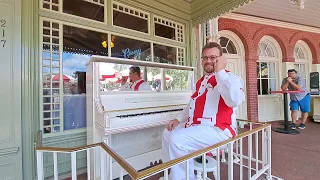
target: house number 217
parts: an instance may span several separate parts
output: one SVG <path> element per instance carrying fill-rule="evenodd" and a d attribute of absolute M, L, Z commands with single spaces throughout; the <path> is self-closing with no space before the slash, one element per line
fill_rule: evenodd
<path fill-rule="evenodd" d="M 2 39 L 6 37 L 5 34 L 6 24 L 6 20 L 2 19 L 0 21 L 0 34 L 1 32 L 0 36 L 1 40 L 0 38 L 0 47 L 5 47 L 6 41 L 8 40 Z"/>

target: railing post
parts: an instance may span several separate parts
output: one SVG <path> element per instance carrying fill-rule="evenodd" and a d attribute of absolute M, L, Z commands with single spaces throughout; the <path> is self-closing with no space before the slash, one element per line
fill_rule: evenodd
<path fill-rule="evenodd" d="M 251 164 L 252 158 L 252 135 L 251 133 L 248 137 L 248 179 L 252 179 L 251 178 L 252 173 L 251 175 L 252 166 L 252 162 Z"/>
<path fill-rule="evenodd" d="M 268 155 L 267 153 L 268 160 L 266 161 L 268 161 L 268 165 L 269 167 L 267 171 L 267 179 L 271 180 L 272 179 L 271 168 L 271 127 L 270 125 L 267 129 L 267 138 L 268 144 L 267 151 Z"/>
<path fill-rule="evenodd" d="M 54 180 L 58 180 L 58 176 L 59 176 L 58 172 L 58 168 L 57 165 L 58 167 L 57 156 L 57 152 L 53 152 L 53 156 L 54 168 Z"/>
<path fill-rule="evenodd" d="M 90 153 L 90 149 L 87 149 L 87 178 L 88 180 L 91 179 L 91 164 Z"/>
<path fill-rule="evenodd" d="M 233 180 L 233 143 L 235 142 L 230 142 L 228 146 L 228 180 Z"/>
<path fill-rule="evenodd" d="M 76 152 L 72 152 L 71 154 L 71 158 L 72 172 L 72 180 L 77 180 L 77 164 L 76 160 L 77 162 L 76 157 Z"/>
<path fill-rule="evenodd" d="M 107 179 L 106 170 L 107 170 L 106 167 L 106 153 L 102 147 L 100 147 L 100 156 L 101 154 L 100 159 L 100 168 L 101 176 L 101 180 L 105 180 Z"/>
<path fill-rule="evenodd" d="M 44 179 L 43 168 L 43 153 L 42 151 L 38 151 L 36 152 L 37 156 L 37 172 L 38 180 L 42 180 Z"/>

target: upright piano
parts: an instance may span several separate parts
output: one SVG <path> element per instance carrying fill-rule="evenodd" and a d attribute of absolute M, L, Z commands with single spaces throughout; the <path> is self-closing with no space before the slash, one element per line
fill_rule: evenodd
<path fill-rule="evenodd" d="M 91 60 L 87 63 L 86 80 L 87 104 L 87 143 L 89 144 L 101 142 L 105 143 L 128 162 L 137 170 L 143 169 L 147 167 L 152 163 L 157 162 L 161 159 L 161 136 L 164 129 L 167 125 L 169 121 L 175 119 L 178 113 L 187 105 L 192 92 L 191 88 L 194 83 L 194 69 L 190 67 L 166 64 L 116 58 L 99 56 L 92 56 Z M 164 69 L 175 69 L 188 71 L 188 88 L 184 90 L 166 91 L 167 90 L 157 91 L 102 91 L 100 79 L 101 79 L 101 63 L 127 64 L 148 67 L 154 67 Z M 91 166 L 94 178 L 95 180 L 100 172 L 100 155 L 98 150 L 92 152 Z M 113 178 L 119 177 L 119 166 L 113 161 Z M 165 75 L 162 74 L 161 84 L 165 84 Z"/>

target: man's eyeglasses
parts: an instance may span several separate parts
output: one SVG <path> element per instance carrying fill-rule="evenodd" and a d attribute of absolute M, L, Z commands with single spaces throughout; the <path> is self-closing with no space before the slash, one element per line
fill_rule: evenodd
<path fill-rule="evenodd" d="M 201 57 L 202 59 L 203 60 L 209 60 L 213 61 L 217 59 L 217 58 L 221 56 L 205 56 Z"/>

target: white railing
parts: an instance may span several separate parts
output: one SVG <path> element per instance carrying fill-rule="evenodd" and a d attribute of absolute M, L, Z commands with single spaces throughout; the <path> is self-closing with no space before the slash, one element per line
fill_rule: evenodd
<path fill-rule="evenodd" d="M 195 169 L 197 172 L 197 180 L 202 179 L 206 180 L 208 171 L 213 172 L 214 178 L 215 180 L 226 179 L 230 180 L 237 179 L 248 179 L 253 180 L 263 176 L 270 180 L 273 179 L 281 179 L 271 175 L 271 126 L 272 125 L 241 120 L 237 121 L 242 124 L 246 123 L 248 127 L 238 129 L 238 135 L 234 138 L 222 142 L 179 158 L 138 172 L 128 163 L 104 143 L 100 143 L 74 148 L 64 148 L 42 147 L 41 142 L 42 141 L 41 132 L 38 132 L 37 145 L 37 164 L 38 180 L 44 180 L 43 152 L 51 152 L 53 155 L 53 164 L 54 180 L 58 180 L 59 176 L 57 159 L 59 153 L 66 153 L 71 155 L 71 170 L 72 180 L 77 180 L 77 164 L 76 157 L 78 152 L 85 151 L 87 152 L 87 175 L 88 179 L 102 179 L 100 180 L 112 179 L 112 164 L 114 160 L 121 167 L 119 175 L 119 179 L 122 180 L 125 175 L 129 175 L 133 179 L 145 179 L 162 172 L 164 173 L 164 179 L 168 180 L 168 173 L 170 168 L 182 163 L 186 164 L 186 178 L 189 179 L 189 161 L 195 161 Z M 91 172 L 90 158 L 94 157 L 89 153 L 95 149 L 100 151 L 100 174 L 95 174 L 96 172 Z M 195 159 L 202 156 L 202 158 L 210 161 L 210 163 L 197 163 Z M 223 171 L 228 171 L 227 177 L 223 176 Z M 210 158 L 206 155 L 211 152 Z M 228 156 L 227 160 L 224 156 Z M 238 167 L 239 171 L 235 171 Z M 235 172 L 240 172 L 237 174 L 233 173 Z M 222 156 L 220 157 L 221 152 L 222 152 Z"/>

